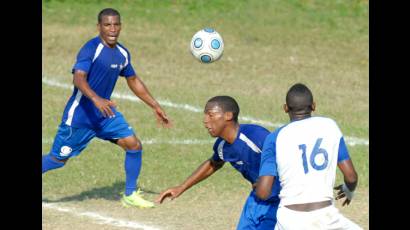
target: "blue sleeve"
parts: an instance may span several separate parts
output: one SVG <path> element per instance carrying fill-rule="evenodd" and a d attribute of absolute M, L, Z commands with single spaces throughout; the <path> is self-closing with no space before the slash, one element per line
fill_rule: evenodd
<path fill-rule="evenodd" d="M 136 73 L 132 66 L 131 61 L 131 56 L 127 49 L 126 51 L 128 55 L 128 63 L 121 71 L 119 75 L 122 76 L 127 77 L 125 78 L 130 77 L 136 75 Z"/>
<path fill-rule="evenodd" d="M 338 156 L 338 163 L 342 161 L 350 159 L 349 153 L 348 152 L 347 147 L 344 140 L 343 135 L 340 139 L 339 145 Z"/>
<path fill-rule="evenodd" d="M 73 74 L 75 71 L 76 70 L 81 70 L 87 73 L 88 73 L 92 64 L 93 54 L 94 56 L 95 50 L 92 46 L 87 43 L 81 48 L 77 56 L 76 62 L 73 67 L 72 72 Z"/>
<path fill-rule="evenodd" d="M 276 146 L 275 142 L 276 142 L 277 133 L 275 132 L 269 135 L 264 142 L 263 147 L 263 149 L 261 155 L 261 161 L 260 165 L 259 176 L 278 176 L 277 170 L 276 157 Z"/>
<path fill-rule="evenodd" d="M 136 75 L 136 74 L 130 62 L 125 68 L 124 66 L 124 69 L 120 72 L 120 76 L 129 77 Z"/>
<path fill-rule="evenodd" d="M 212 160 L 217 161 L 224 161 L 219 157 L 218 153 L 218 150 L 217 150 L 219 143 L 223 140 L 219 138 L 215 141 L 213 148 L 213 151 Z"/>

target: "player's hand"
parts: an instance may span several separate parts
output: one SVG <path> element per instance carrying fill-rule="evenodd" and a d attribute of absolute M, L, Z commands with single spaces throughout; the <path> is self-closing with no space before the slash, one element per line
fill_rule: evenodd
<path fill-rule="evenodd" d="M 335 199 L 336 200 L 343 199 L 341 198 L 346 198 L 342 204 L 342 206 L 349 205 L 353 197 L 353 192 L 352 192 L 343 184 L 342 184 L 335 187 L 333 188 L 338 191 L 336 196 Z"/>
<path fill-rule="evenodd" d="M 172 123 L 170 119 L 168 118 L 166 114 L 162 109 L 161 107 L 157 107 L 154 109 L 154 113 L 157 119 L 158 124 L 164 126 L 162 127 L 168 128 L 172 127 Z"/>
<path fill-rule="evenodd" d="M 92 102 L 93 100 L 95 106 L 97 107 L 104 117 L 110 117 L 110 118 L 115 116 L 114 112 L 112 111 L 111 107 L 116 107 L 116 103 L 113 101 L 108 100 L 100 97 L 97 97 L 92 99 Z"/>
<path fill-rule="evenodd" d="M 155 202 L 161 204 L 166 198 L 170 198 L 172 200 L 176 198 L 182 194 L 184 190 L 179 186 L 171 188 L 170 188 L 164 191 L 156 198 Z"/>

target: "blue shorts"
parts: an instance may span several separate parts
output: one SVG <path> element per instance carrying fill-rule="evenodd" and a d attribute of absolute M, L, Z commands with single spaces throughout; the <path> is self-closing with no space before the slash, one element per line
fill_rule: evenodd
<path fill-rule="evenodd" d="M 247 199 L 243 208 L 242 213 L 236 230 L 273 230 L 275 227 L 277 221 L 276 216 L 277 211 L 279 203 L 279 199 L 272 202 L 260 200 L 261 199 L 257 198 L 254 191 L 252 191 Z"/>
<path fill-rule="evenodd" d="M 59 160 L 64 160 L 77 155 L 88 145 L 92 138 L 97 137 L 106 140 L 112 140 L 124 138 L 130 136 L 135 135 L 133 129 L 126 121 L 122 114 L 116 111 L 115 117 L 111 118 L 106 122 L 103 123 L 101 127 L 93 129 L 87 128 L 77 128 L 69 126 L 62 122 L 59 127 L 56 135 L 54 141 L 50 154 L 55 157 Z"/>

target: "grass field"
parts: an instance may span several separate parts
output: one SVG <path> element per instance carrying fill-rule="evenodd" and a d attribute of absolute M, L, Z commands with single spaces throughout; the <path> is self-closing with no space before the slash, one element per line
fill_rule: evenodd
<path fill-rule="evenodd" d="M 202 125 L 202 108 L 210 97 L 223 94 L 235 97 L 241 107 L 240 122 L 247 123 L 250 118 L 260 120 L 270 130 L 288 121 L 288 116 L 281 109 L 287 89 L 296 82 L 303 82 L 312 89 L 317 105 L 316 115 L 329 116 L 336 120 L 345 136 L 366 141 L 369 137 L 369 68 L 368 1 L 261 0 L 255 1 L 238 0 L 234 1 L 223 0 L 195 1 L 181 0 L 167 1 L 143 0 L 101 1 L 43 1 L 43 155 L 49 151 L 66 102 L 72 91 L 67 88 L 73 80 L 70 72 L 79 48 L 89 39 L 97 35 L 96 26 L 97 14 L 102 8 L 113 7 L 121 11 L 123 27 L 119 41 L 131 51 L 133 66 L 155 97 L 163 103 L 164 108 L 174 123 L 173 129 L 158 128 L 151 110 L 142 103 L 118 98 L 114 98 L 120 110 L 137 132 L 144 145 L 143 166 L 139 182 L 148 199 L 153 200 L 159 192 L 167 187 L 176 185 L 186 178 L 199 164 L 211 155 L 212 139 Z M 250 185 L 232 168 L 228 165 L 207 180 L 192 188 L 179 198 L 150 210 L 130 209 L 123 208 L 119 201 L 124 182 L 123 151 L 115 145 L 94 139 L 81 155 L 73 159 L 62 169 L 48 172 L 43 179 L 43 229 L 149 229 L 149 227 L 130 227 L 111 224 L 83 213 L 89 212 L 119 220 L 124 220 L 164 229 L 235 229 L 244 202 L 250 190 Z M 369 145 L 359 144 L 348 146 L 359 176 L 359 183 L 356 195 L 350 207 L 338 207 L 344 215 L 358 223 L 365 229 L 369 229 Z M 189 41 L 195 32 L 204 27 L 213 27 L 222 35 L 225 42 L 224 56 L 217 62 L 207 65 L 198 63 L 189 52 Z M 114 93 L 132 95 L 123 79 L 119 79 Z M 338 172 L 337 184 L 342 182 L 341 176 Z"/>

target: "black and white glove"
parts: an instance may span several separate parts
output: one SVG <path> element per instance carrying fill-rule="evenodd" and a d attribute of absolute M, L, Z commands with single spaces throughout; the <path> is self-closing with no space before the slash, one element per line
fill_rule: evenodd
<path fill-rule="evenodd" d="M 345 185 L 347 184 L 343 184 L 342 186 L 342 190 L 346 196 L 347 199 L 352 200 L 354 193 L 354 192 L 349 190 L 349 188 Z"/>
<path fill-rule="evenodd" d="M 349 190 L 349 188 L 345 185 L 347 184 L 343 184 L 335 187 L 333 188 L 338 191 L 336 196 L 335 199 L 336 200 L 343 199 L 341 198 L 346 198 L 344 202 L 343 201 L 342 206 L 347 205 L 349 205 L 353 197 L 354 193 L 354 192 Z"/>

